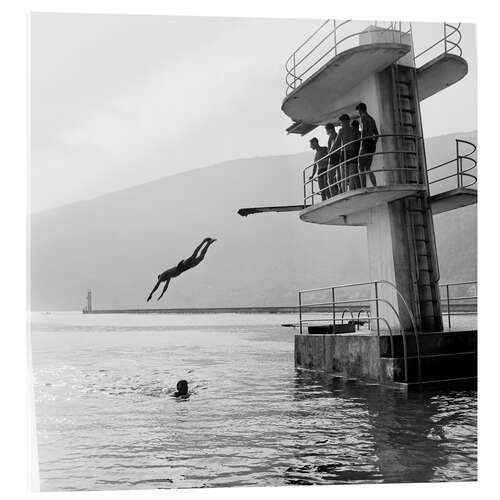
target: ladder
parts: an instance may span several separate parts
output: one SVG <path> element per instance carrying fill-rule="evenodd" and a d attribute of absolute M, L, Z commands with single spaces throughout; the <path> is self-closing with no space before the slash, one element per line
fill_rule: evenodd
<path fill-rule="evenodd" d="M 439 290 L 437 283 L 439 279 L 439 272 L 431 206 L 429 197 L 427 177 L 424 144 L 417 138 L 421 136 L 421 127 L 418 106 L 416 75 L 415 69 L 394 64 L 392 68 L 392 74 L 395 91 L 394 96 L 394 112 L 395 128 L 398 134 L 408 134 L 414 137 L 403 137 L 397 149 L 414 151 L 413 154 L 401 153 L 400 165 L 406 169 L 402 172 L 403 182 L 410 184 L 415 183 L 426 185 L 427 189 L 403 200 L 407 230 L 407 235 L 412 262 L 411 267 L 414 286 L 414 311 L 419 330 L 424 331 L 442 331 L 442 323 Z"/>

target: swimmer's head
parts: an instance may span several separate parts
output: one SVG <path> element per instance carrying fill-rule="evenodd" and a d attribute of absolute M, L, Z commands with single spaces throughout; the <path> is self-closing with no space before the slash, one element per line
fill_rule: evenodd
<path fill-rule="evenodd" d="M 179 380 L 176 386 L 178 395 L 183 396 L 181 395 L 186 395 L 188 392 L 188 382 L 185 380 Z"/>

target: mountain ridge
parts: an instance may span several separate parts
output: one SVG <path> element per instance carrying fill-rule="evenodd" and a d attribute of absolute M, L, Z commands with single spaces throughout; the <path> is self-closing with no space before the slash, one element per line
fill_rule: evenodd
<path fill-rule="evenodd" d="M 292 306 L 297 303 L 297 289 L 322 287 L 332 283 L 356 282 L 368 279 L 366 228 L 320 226 L 299 221 L 296 213 L 261 214 L 241 219 L 236 210 L 245 206 L 300 204 L 302 199 L 301 171 L 312 159 L 312 152 L 290 155 L 241 159 L 176 174 L 108 194 L 31 214 L 31 310 L 73 310 L 82 308 L 87 288 L 93 289 L 96 308 L 115 309 L 123 308 L 236 307 Z M 436 235 L 441 264 L 442 280 L 476 279 L 476 207 L 472 206 L 435 216 Z M 187 256 L 205 236 L 214 236 L 219 240 L 209 251 L 204 262 L 178 279 L 173 280 L 162 302 L 146 303 L 145 299 L 156 281 L 157 274 Z M 429 167 L 455 156 L 453 134 L 425 140 Z M 461 135 L 474 143 L 475 133 Z"/>

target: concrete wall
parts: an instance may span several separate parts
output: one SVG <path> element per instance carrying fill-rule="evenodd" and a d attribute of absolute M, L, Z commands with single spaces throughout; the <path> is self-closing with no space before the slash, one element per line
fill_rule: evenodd
<path fill-rule="evenodd" d="M 402 33 L 397 30 L 388 30 L 382 27 L 371 25 L 366 28 L 363 33 L 359 35 L 359 44 L 380 43 L 403 43 L 412 46 L 413 42 L 412 37 L 409 33 L 404 34 L 404 28 Z M 412 50 L 398 61 L 398 64 L 414 67 L 413 46 Z"/>
<path fill-rule="evenodd" d="M 371 210 L 369 222 L 367 226 L 367 234 L 370 280 L 387 280 L 394 284 L 403 295 L 410 306 L 413 302 L 413 278 L 411 264 L 411 257 L 408 246 L 407 233 L 402 202 L 398 201 L 376 207 Z M 386 318 L 391 329 L 407 329 L 411 327 L 411 321 L 405 307 L 394 288 L 386 284 L 378 284 L 378 297 L 387 301 L 396 308 L 397 314 L 385 302 L 379 302 L 379 316 Z M 376 317 L 375 304 L 371 304 L 371 316 Z M 382 321 L 379 328 L 388 329 Z"/>
<path fill-rule="evenodd" d="M 295 366 L 308 369 L 328 372 L 347 377 L 379 381 L 384 381 L 384 375 L 381 371 L 379 340 L 377 336 L 355 334 L 351 335 L 345 334 L 341 335 L 295 335 Z"/>

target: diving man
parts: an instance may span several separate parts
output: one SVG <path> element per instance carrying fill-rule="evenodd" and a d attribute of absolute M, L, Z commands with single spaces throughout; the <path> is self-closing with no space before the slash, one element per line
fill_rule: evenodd
<path fill-rule="evenodd" d="M 196 248 L 191 256 L 186 259 L 181 260 L 176 266 L 166 270 L 158 276 L 158 280 L 146 301 L 150 301 L 154 293 L 163 281 L 165 284 L 161 294 L 157 300 L 160 300 L 163 295 L 166 291 L 169 285 L 170 279 L 177 277 L 184 272 L 198 265 L 203 260 L 210 245 L 214 243 L 217 239 L 209 238 L 205 238 Z"/>

